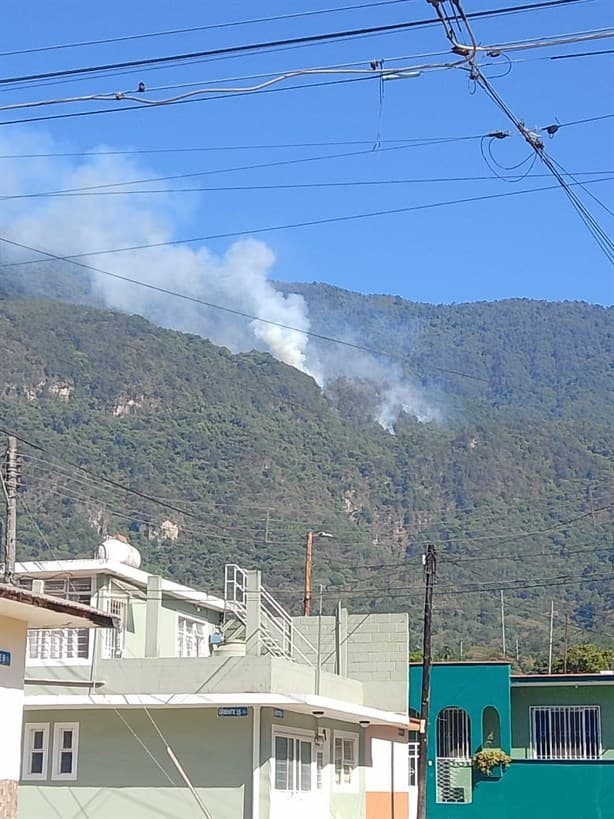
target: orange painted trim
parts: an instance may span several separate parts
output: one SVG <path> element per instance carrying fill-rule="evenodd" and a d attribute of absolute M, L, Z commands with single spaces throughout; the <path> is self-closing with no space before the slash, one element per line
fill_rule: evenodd
<path fill-rule="evenodd" d="M 409 812 L 409 796 L 407 792 L 392 794 L 384 792 L 370 792 L 366 794 L 366 819 L 406 819 Z"/>

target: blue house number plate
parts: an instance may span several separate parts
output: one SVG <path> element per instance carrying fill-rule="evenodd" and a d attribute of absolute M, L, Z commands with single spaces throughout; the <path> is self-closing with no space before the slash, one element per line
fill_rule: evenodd
<path fill-rule="evenodd" d="M 218 709 L 218 716 L 223 717 L 248 717 L 248 707 L 223 707 Z"/>
<path fill-rule="evenodd" d="M 11 666 L 11 652 L 4 650 L 0 650 L 0 666 Z"/>

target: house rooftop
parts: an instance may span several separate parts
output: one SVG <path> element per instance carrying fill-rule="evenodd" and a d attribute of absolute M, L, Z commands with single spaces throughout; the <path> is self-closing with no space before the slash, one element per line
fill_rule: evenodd
<path fill-rule="evenodd" d="M 36 579 L 43 579 L 60 575 L 71 576 L 82 576 L 102 574 L 110 575 L 121 580 L 146 589 L 149 578 L 155 575 L 116 560 L 94 558 L 90 559 L 60 560 L 56 561 L 35 561 L 16 564 L 15 574 L 21 577 L 30 577 Z M 217 597 L 169 580 L 161 579 L 161 591 L 172 597 L 217 611 L 224 611 L 224 600 Z"/>
<path fill-rule="evenodd" d="M 12 619 L 26 622 L 29 628 L 89 628 L 93 627 L 114 628 L 119 624 L 116 617 L 87 605 L 34 592 L 12 584 L 0 583 L 0 615 Z"/>
<path fill-rule="evenodd" d="M 460 667 L 471 666 L 510 666 L 511 664 L 509 660 L 481 660 L 457 661 L 452 660 L 448 661 L 435 661 L 431 664 L 434 666 L 456 666 Z M 422 662 L 410 662 L 409 666 L 422 666 Z"/>
<path fill-rule="evenodd" d="M 516 687 L 523 686 L 556 686 L 572 685 L 576 686 L 581 685 L 614 685 L 614 671 L 609 670 L 597 673 L 540 674 L 516 674 L 511 676 L 511 684 Z"/>

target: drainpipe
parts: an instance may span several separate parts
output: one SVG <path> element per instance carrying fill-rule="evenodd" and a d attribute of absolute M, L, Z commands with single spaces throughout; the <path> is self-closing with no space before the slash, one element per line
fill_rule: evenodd
<path fill-rule="evenodd" d="M 261 710 L 261 706 L 254 706 L 252 710 L 253 714 L 252 739 L 252 766 L 253 770 L 252 779 L 252 802 L 251 819 L 260 819 L 260 738 Z"/>

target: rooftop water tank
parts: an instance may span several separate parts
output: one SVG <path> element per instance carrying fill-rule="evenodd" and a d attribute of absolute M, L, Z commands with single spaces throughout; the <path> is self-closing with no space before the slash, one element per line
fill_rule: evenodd
<path fill-rule="evenodd" d="M 98 559 L 121 563 L 134 568 L 139 568 L 141 564 L 141 556 L 139 551 L 134 547 L 121 535 L 106 538 L 98 548 L 96 555 Z"/>

